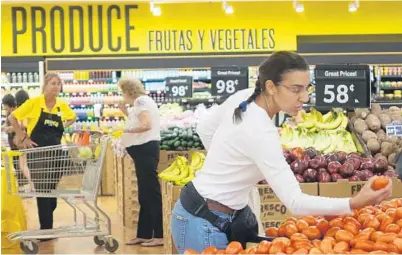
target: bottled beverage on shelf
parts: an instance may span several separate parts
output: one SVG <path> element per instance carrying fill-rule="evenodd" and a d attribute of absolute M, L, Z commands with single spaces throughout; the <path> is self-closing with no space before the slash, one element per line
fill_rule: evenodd
<path fill-rule="evenodd" d="M 27 84 L 28 85 L 36 83 L 39 83 L 39 75 L 37 72 L 31 73 L 33 72 L 19 72 L 17 73 L 13 72 L 11 73 L 2 73 L 2 78 L 1 83 L 4 84 L 14 84 L 23 85 Z"/>

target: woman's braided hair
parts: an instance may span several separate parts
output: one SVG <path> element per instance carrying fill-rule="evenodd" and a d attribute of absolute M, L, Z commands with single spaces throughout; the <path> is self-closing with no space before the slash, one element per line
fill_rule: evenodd
<path fill-rule="evenodd" d="M 265 85 L 268 80 L 270 80 L 278 87 L 283 78 L 284 74 L 293 71 L 300 70 L 304 71 L 309 70 L 309 66 L 307 62 L 299 55 L 295 53 L 287 51 L 278 51 L 270 56 L 267 60 L 260 65 L 259 70 L 259 75 L 255 85 L 255 89 L 253 93 L 247 100 L 242 102 L 234 111 L 233 118 L 234 123 L 240 123 L 242 120 L 242 113 L 246 111 L 248 104 L 255 101 L 258 95 L 260 95 L 265 88 Z"/>

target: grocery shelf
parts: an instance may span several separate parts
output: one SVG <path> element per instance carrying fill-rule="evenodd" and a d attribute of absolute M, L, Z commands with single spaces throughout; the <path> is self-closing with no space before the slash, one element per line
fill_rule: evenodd
<path fill-rule="evenodd" d="M 381 79 L 397 79 L 402 80 L 402 75 L 383 75 L 382 74 Z"/>
<path fill-rule="evenodd" d="M 387 91 L 402 90 L 402 87 L 386 87 L 388 88 L 381 87 L 380 90 Z"/>
<path fill-rule="evenodd" d="M 394 106 L 392 105 L 398 106 L 402 106 L 402 100 L 385 100 L 383 101 L 373 101 L 373 103 L 377 103 L 381 105 L 388 106 Z"/>

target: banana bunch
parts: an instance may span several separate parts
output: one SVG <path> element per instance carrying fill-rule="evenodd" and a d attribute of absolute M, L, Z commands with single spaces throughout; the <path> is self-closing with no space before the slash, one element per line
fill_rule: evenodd
<path fill-rule="evenodd" d="M 192 180 L 195 176 L 196 171 L 201 169 L 204 162 L 205 156 L 203 153 L 198 152 L 194 152 L 191 157 L 191 164 L 187 164 L 189 163 L 185 157 L 181 156 L 176 157 L 175 161 L 168 168 L 163 171 L 158 175 L 161 179 L 172 182 L 179 186 L 183 186 Z"/>
<path fill-rule="evenodd" d="M 306 148 L 312 147 L 321 152 L 327 154 L 337 151 L 352 152 L 356 152 L 357 150 L 356 146 L 351 138 L 352 138 L 351 134 L 346 130 L 348 123 L 348 119 L 343 112 L 333 110 L 324 115 L 315 109 L 313 107 L 309 113 L 301 112 L 300 117 L 300 121 L 294 129 L 285 123 L 282 128 L 280 140 L 283 147 L 289 149 L 297 147 Z"/>

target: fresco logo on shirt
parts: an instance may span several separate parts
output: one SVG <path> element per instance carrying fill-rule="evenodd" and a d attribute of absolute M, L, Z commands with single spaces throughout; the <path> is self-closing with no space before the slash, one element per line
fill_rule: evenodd
<path fill-rule="evenodd" d="M 59 125 L 60 124 L 56 121 L 51 120 L 47 119 L 44 121 L 44 125 L 51 127 L 56 127 L 56 129 Z"/>

